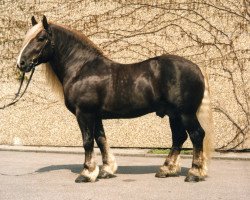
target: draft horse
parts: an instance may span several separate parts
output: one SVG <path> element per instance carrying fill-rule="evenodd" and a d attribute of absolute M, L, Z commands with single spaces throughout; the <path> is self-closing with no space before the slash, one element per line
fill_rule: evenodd
<path fill-rule="evenodd" d="M 151 58 L 141 62 L 130 64 L 120 64 L 109 59 L 84 35 L 64 26 L 48 22 L 45 16 L 39 24 L 32 16 L 32 27 L 27 33 L 17 61 L 17 67 L 23 72 L 29 72 L 38 65 L 44 63 L 50 80 L 63 95 L 66 107 L 76 116 L 82 135 L 85 158 L 83 169 L 75 182 L 94 182 L 98 178 L 112 178 L 117 169 L 117 165 L 107 143 L 102 121 L 103 119 L 132 118 L 155 112 L 160 117 L 169 116 L 170 125 L 172 133 L 172 148 L 164 163 L 155 176 L 160 177 L 176 176 L 180 172 L 179 155 L 183 144 L 189 135 L 193 145 L 193 157 L 192 166 L 187 175 L 185 181 L 202 181 L 206 176 L 206 163 L 210 145 L 209 138 L 211 130 L 211 110 L 209 104 L 209 89 L 205 75 L 197 65 L 187 59 L 174 55 L 167 54 Z M 100 171 L 94 159 L 93 154 L 94 140 L 101 150 L 103 164 Z"/>

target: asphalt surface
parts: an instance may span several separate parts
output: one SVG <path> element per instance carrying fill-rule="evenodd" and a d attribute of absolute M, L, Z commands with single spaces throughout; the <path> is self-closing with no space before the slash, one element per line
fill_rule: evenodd
<path fill-rule="evenodd" d="M 74 181 L 81 169 L 84 156 L 79 154 L 45 153 L 0 151 L 0 200 L 7 200 L 52 199 L 61 199 L 105 200 L 134 199 L 138 200 L 163 199 L 173 200 L 189 199 L 216 200 L 214 199 L 239 200 L 248 199 L 250 195 L 250 160 L 212 160 L 210 167 L 210 175 L 206 181 L 197 183 L 188 183 L 184 182 L 185 176 L 191 164 L 191 159 L 182 159 L 182 171 L 179 177 L 172 177 L 160 179 L 153 176 L 160 165 L 164 162 L 164 158 L 152 157 L 144 157 L 116 156 L 119 167 L 117 173 L 117 177 L 109 179 L 102 179 L 94 183 L 83 183 L 77 184 Z M 101 165 L 101 158 L 97 155 L 98 164 Z"/>

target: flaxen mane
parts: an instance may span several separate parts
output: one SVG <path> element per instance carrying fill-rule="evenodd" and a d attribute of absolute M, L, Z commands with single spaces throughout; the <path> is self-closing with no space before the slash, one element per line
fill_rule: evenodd
<path fill-rule="evenodd" d="M 54 92 L 61 98 L 63 98 L 64 94 L 63 96 L 63 88 L 61 83 L 58 79 L 58 78 L 54 72 L 50 64 L 48 63 L 47 63 L 43 64 L 43 65 L 45 69 L 44 72 L 45 72 L 45 76 L 47 81 L 47 83 L 51 88 L 53 91 Z"/>

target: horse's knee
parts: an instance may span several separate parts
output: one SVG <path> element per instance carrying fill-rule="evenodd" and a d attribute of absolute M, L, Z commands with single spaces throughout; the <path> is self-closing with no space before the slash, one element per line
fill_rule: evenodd
<path fill-rule="evenodd" d="M 98 146 L 103 146 L 106 142 L 106 138 L 103 136 L 95 136 L 95 139 Z"/>
<path fill-rule="evenodd" d="M 108 147 L 109 149 L 107 142 L 106 137 L 102 136 L 97 136 L 99 137 L 95 137 L 95 140 L 102 154 L 106 154 L 108 151 Z M 104 157 L 106 157 L 105 155 Z"/>
<path fill-rule="evenodd" d="M 92 150 L 94 146 L 94 140 L 84 140 L 83 142 L 83 146 L 86 152 L 87 151 L 92 151 Z"/>

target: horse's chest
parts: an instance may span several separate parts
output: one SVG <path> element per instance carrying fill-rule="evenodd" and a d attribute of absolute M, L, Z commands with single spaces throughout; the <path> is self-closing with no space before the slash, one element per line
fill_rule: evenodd
<path fill-rule="evenodd" d="M 67 94 L 65 97 L 67 102 L 72 105 L 76 107 L 80 107 L 82 109 L 88 109 L 86 110 L 92 109 L 96 110 L 100 105 L 103 100 L 103 91 L 105 90 L 105 86 L 107 81 L 107 77 L 104 77 L 92 76 L 82 80 L 80 80 L 72 84 L 68 87 L 66 92 Z"/>

